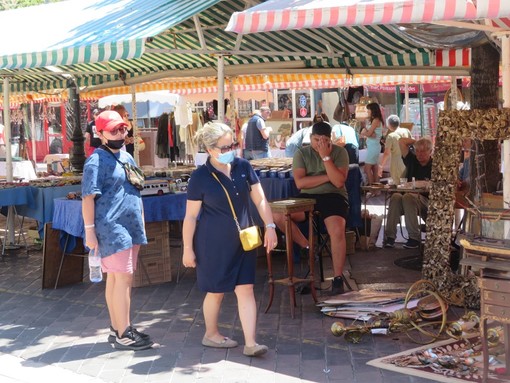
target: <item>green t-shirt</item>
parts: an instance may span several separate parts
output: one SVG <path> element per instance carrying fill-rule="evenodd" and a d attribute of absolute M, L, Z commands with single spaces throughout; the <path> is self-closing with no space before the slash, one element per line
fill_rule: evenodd
<path fill-rule="evenodd" d="M 306 171 L 306 176 L 313 176 L 326 174 L 325 164 L 318 152 L 314 151 L 310 145 L 306 147 L 303 147 L 296 151 L 293 158 L 293 169 L 304 168 Z M 302 189 L 300 193 L 314 194 L 339 193 L 347 199 L 347 192 L 345 186 L 338 188 L 330 182 L 327 182 L 316 187 L 307 189 Z M 330 156 L 336 167 L 341 168 L 345 168 L 348 172 L 349 160 L 347 151 L 342 147 L 335 145 L 334 144 Z"/>

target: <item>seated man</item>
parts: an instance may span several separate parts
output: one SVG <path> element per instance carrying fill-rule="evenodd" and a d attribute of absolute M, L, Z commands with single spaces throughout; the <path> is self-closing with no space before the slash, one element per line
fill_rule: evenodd
<path fill-rule="evenodd" d="M 342 276 L 346 255 L 346 247 L 345 230 L 348 211 L 347 193 L 344 185 L 346 180 L 349 163 L 348 155 L 345 149 L 331 143 L 331 126 L 326 122 L 317 122 L 312 126 L 311 137 L 311 145 L 298 149 L 293 158 L 293 172 L 296 185 L 301 191 L 299 197 L 316 199 L 315 210 L 319 212 L 323 220 L 331 240 L 331 246 L 334 278 L 331 291 L 333 295 L 344 293 L 343 280 Z M 291 214 L 292 238 L 300 247 L 305 249 L 309 247 L 308 240 L 299 229 L 295 222 L 305 221 L 305 212 Z M 274 220 L 281 231 L 285 233 L 285 216 L 281 214 L 274 214 Z"/>
<path fill-rule="evenodd" d="M 404 215 L 405 219 L 405 223 L 408 233 L 408 241 L 404 244 L 404 248 L 411 249 L 418 248 L 421 242 L 421 233 L 419 221 L 418 219 L 419 215 L 426 217 L 428 206 L 428 197 L 418 193 L 394 193 L 390 198 L 388 214 L 385 231 L 385 237 L 384 247 L 389 248 L 394 247 L 397 230 L 397 225 L 400 221 L 400 216 Z M 415 141 L 411 138 L 401 138 L 399 142 L 402 156 L 406 169 L 407 182 L 412 181 L 413 178 L 418 181 L 430 180 L 431 176 L 432 162 L 432 143 L 430 139 L 425 137 Z M 409 146 L 414 143 L 415 153 L 411 152 Z"/>

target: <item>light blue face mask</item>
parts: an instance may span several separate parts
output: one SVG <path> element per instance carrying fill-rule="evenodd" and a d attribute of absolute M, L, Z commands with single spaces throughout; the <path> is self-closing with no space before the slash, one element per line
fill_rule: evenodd
<path fill-rule="evenodd" d="M 232 163 L 235 157 L 235 152 L 234 150 L 224 153 L 220 154 L 217 159 L 219 163 L 227 164 Z"/>

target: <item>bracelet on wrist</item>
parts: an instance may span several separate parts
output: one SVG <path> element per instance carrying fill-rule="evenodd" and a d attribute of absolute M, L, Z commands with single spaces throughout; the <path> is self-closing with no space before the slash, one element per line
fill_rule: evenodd
<path fill-rule="evenodd" d="M 272 223 L 269 223 L 264 226 L 267 228 L 271 228 L 276 229 L 276 224 Z"/>
<path fill-rule="evenodd" d="M 95 224 L 91 224 L 87 225 L 84 225 L 85 229 L 94 228 L 95 226 Z"/>

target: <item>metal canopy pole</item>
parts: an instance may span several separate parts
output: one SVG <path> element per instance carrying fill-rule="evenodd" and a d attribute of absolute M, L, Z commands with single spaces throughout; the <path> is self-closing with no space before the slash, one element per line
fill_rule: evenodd
<path fill-rule="evenodd" d="M 400 113 L 402 105 L 402 103 L 400 91 L 400 86 L 397 85 L 395 88 L 395 98 L 396 110 L 396 114 L 400 119 Z"/>
<path fill-rule="evenodd" d="M 13 168 L 12 157 L 11 134 L 10 107 L 10 89 L 9 78 L 5 76 L 3 83 L 4 90 L 3 95 L 3 115 L 4 131 L 6 154 L 6 182 L 13 182 Z M 9 206 L 8 208 L 6 234 L 6 245 L 13 245 L 15 241 L 14 219 L 15 213 L 14 206 Z"/>
<path fill-rule="evenodd" d="M 32 158 L 35 164 L 37 163 L 36 154 L 36 134 L 35 121 L 34 108 L 34 104 L 33 100 L 30 101 L 31 121 L 31 132 L 32 154 Z"/>
<path fill-rule="evenodd" d="M 424 124 L 425 122 L 424 109 L 425 109 L 423 103 L 423 91 L 422 86 L 420 83 L 418 86 L 419 92 L 418 90 L 419 101 L 420 121 L 420 137 L 423 137 L 425 132 Z"/>
<path fill-rule="evenodd" d="M 218 111 L 217 118 L 219 122 L 224 123 L 224 88 L 225 84 L 224 73 L 224 56 L 219 54 L 218 59 Z"/>
<path fill-rule="evenodd" d="M 136 86 L 132 84 L 131 88 L 132 114 L 132 123 L 134 146 L 134 157 L 135 163 L 139 166 L 140 166 L 139 161 L 139 146 L 137 138 L 138 136 L 137 112 L 136 95 Z"/>
<path fill-rule="evenodd" d="M 410 122 L 409 111 L 409 89 L 407 81 L 405 83 L 405 122 Z"/>

